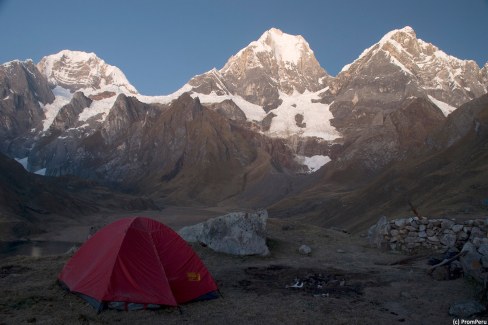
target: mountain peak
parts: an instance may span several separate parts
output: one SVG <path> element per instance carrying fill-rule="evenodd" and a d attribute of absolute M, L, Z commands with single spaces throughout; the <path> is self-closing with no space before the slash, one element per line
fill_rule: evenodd
<path fill-rule="evenodd" d="M 309 45 L 301 35 L 291 35 L 283 32 L 276 28 L 272 28 L 267 31 L 256 41 L 251 43 L 250 46 L 253 46 L 257 52 L 271 52 L 278 61 L 287 62 L 297 65 L 300 59 L 305 53 L 309 53 L 313 54 L 313 52 L 310 48 Z"/>
<path fill-rule="evenodd" d="M 394 39 L 399 36 L 404 35 L 402 36 L 407 36 L 416 38 L 416 33 L 413 28 L 409 26 L 406 26 L 400 29 L 395 29 L 389 32 L 383 36 L 382 41 L 386 41 L 390 39 Z"/>
<path fill-rule="evenodd" d="M 92 52 L 87 52 L 67 50 L 63 50 L 55 54 L 43 57 L 37 66 L 40 72 L 44 74 L 50 83 L 55 86 L 59 86 L 68 89 L 72 92 L 82 90 L 89 93 L 96 92 L 100 90 L 110 90 L 119 93 L 123 92 L 137 95 L 137 91 L 128 81 L 122 71 L 118 68 L 107 63 Z"/>

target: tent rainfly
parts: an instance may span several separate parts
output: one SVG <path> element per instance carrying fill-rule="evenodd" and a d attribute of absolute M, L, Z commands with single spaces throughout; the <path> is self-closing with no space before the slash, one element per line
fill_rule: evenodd
<path fill-rule="evenodd" d="M 66 264 L 58 277 L 61 285 L 84 299 L 99 311 L 108 308 L 131 310 L 137 309 L 158 308 L 162 305 L 174 306 L 195 300 L 215 298 L 218 287 L 204 264 L 188 244 L 173 230 L 161 223 L 145 217 L 133 217 L 122 219 L 106 226 L 85 242 Z"/>

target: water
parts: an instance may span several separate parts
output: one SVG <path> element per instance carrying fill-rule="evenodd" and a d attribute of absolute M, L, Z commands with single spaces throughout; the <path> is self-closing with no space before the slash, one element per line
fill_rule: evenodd
<path fill-rule="evenodd" d="M 49 241 L 16 241 L 12 242 L 0 242 L 0 257 L 16 256 L 17 255 L 37 257 L 51 255 L 58 255 L 63 254 L 70 250 L 74 246 L 79 246 L 80 244 L 73 243 L 69 242 Z"/>

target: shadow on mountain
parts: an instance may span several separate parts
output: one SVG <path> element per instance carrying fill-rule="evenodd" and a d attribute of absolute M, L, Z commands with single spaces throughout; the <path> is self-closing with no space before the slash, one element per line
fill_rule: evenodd
<path fill-rule="evenodd" d="M 0 237 L 4 240 L 14 239 L 41 232 L 43 223 L 57 216 L 74 219 L 86 215 L 106 210 L 116 211 L 127 210 L 141 210 L 158 209 L 154 202 L 148 198 L 132 196 L 115 192 L 99 185 L 93 181 L 82 180 L 72 177 L 45 177 L 27 172 L 20 164 L 0 153 Z"/>
<path fill-rule="evenodd" d="M 353 161 L 342 170 L 337 164 L 330 166 L 329 170 L 323 171 L 319 184 L 312 187 L 299 194 L 282 200 L 271 207 L 270 213 L 275 216 L 287 217 L 300 216 L 301 220 L 323 226 L 340 226 L 353 231 L 363 230 L 375 222 L 382 215 L 395 217 L 413 214 L 409 202 L 415 207 L 420 214 L 428 216 L 469 217 L 473 214 L 486 214 L 488 210 L 488 147 L 488 95 L 485 95 L 462 106 L 447 118 L 445 122 L 417 150 L 419 154 L 415 157 L 392 163 L 375 177 L 361 172 L 361 162 Z"/>

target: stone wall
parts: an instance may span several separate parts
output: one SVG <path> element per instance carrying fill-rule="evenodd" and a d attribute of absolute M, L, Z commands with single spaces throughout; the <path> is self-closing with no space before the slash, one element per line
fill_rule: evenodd
<path fill-rule="evenodd" d="M 487 232 L 488 230 L 488 219 L 481 219 L 469 220 L 462 222 L 458 222 L 448 219 L 433 219 L 412 217 L 387 221 L 386 217 L 381 217 L 377 224 L 372 226 L 368 232 L 368 239 L 372 245 L 379 247 L 411 253 L 422 250 L 437 251 L 453 248 L 461 249 L 467 241 L 472 243 L 477 247 L 483 244 L 488 244 Z"/>

